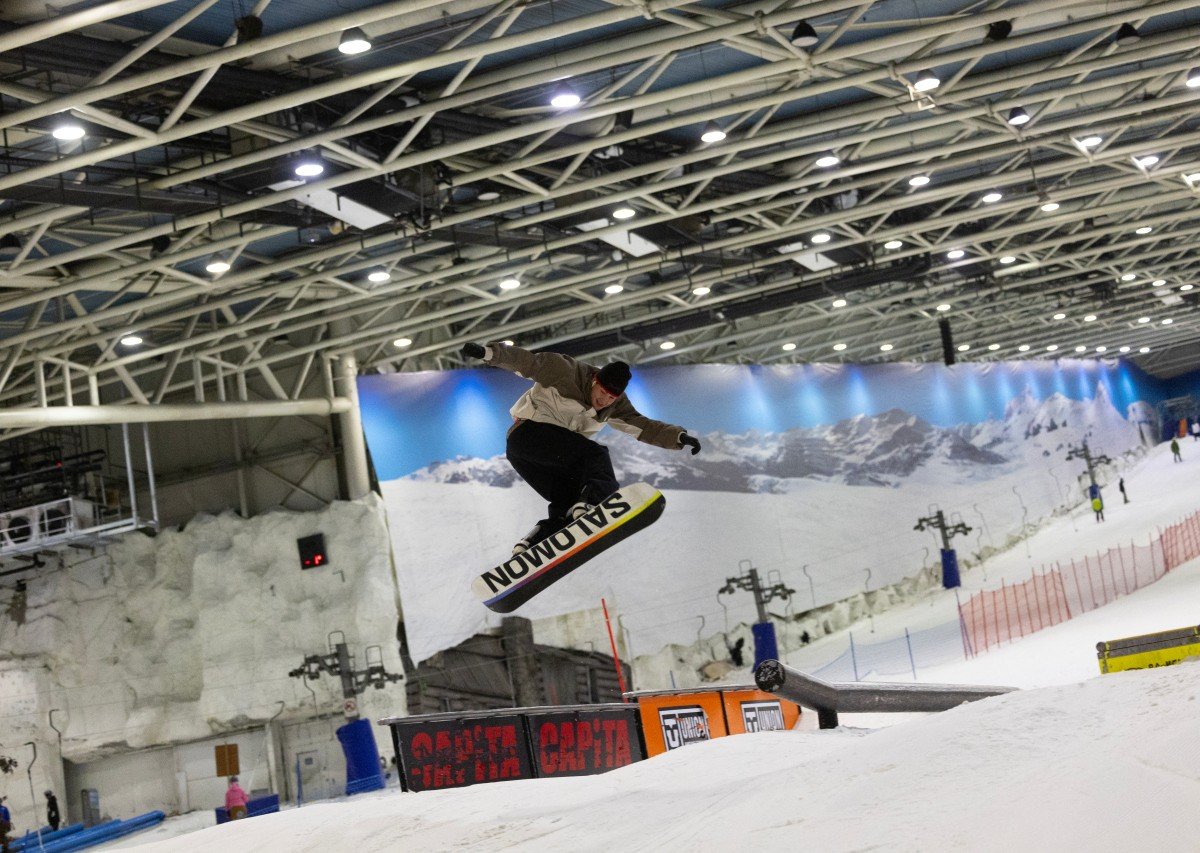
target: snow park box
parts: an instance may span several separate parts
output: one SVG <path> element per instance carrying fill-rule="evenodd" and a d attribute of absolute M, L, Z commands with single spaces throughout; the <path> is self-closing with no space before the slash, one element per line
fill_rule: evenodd
<path fill-rule="evenodd" d="M 1107 641 L 1097 642 L 1097 650 L 1101 673 L 1108 673 L 1173 665 L 1189 658 L 1200 658 L 1200 626 L 1183 628 Z"/>
<path fill-rule="evenodd" d="M 384 719 L 379 722 L 391 728 L 402 785 L 408 791 L 434 790 L 512 779 L 598 774 L 646 758 L 635 706 L 616 703 L 610 704 L 509 708 L 492 711 L 454 712 Z"/>
<path fill-rule="evenodd" d="M 795 725 L 801 713 L 798 706 L 750 686 L 731 686 L 627 693 L 625 697 L 637 700 L 647 752 L 653 756 L 687 745 L 731 734 L 790 729 Z"/>

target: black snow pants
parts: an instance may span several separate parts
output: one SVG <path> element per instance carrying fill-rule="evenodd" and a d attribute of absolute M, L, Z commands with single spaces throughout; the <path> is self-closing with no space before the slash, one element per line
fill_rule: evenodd
<path fill-rule="evenodd" d="M 568 509 L 579 500 L 594 504 L 619 489 L 607 447 L 582 435 L 552 424 L 526 420 L 514 427 L 508 434 L 506 453 L 510 463 L 517 472 L 549 505 L 547 518 L 539 521 L 533 539 L 545 538 L 566 525 Z"/>

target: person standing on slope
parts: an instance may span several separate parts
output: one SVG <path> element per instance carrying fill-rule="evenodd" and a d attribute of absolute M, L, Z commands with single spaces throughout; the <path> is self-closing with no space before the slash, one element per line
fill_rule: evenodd
<path fill-rule="evenodd" d="M 647 444 L 676 450 L 688 447 L 693 455 L 700 451 L 700 442 L 683 428 L 642 416 L 623 394 L 632 374 L 628 364 L 619 360 L 598 368 L 561 354 L 547 352 L 535 353 L 501 342 L 491 342 L 485 346 L 471 342 L 461 347 L 462 354 L 514 373 L 535 383 L 509 410 L 515 421 L 507 433 L 506 456 L 513 468 L 549 504 L 547 517 L 538 522 L 512 549 L 515 556 L 548 537 L 619 489 L 607 447 L 590 439 L 607 424 Z"/>

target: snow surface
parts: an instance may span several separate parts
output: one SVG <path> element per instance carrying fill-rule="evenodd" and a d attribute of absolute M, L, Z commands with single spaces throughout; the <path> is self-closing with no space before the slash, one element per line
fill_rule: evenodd
<path fill-rule="evenodd" d="M 457 849 L 543 851 L 632 849 L 636 850 L 997 851 L 1195 851 L 1200 842 L 1200 663 L 1099 676 L 1095 641 L 1200 623 L 1200 559 L 1172 571 L 1166 578 L 1114 603 L 977 658 L 920 672 L 922 681 L 1008 684 L 1030 688 L 934 715 L 842 715 L 842 729 L 814 732 L 815 714 L 806 713 L 796 731 L 729 737 L 695 745 L 600 776 L 509 782 L 408 795 L 397 790 L 299 808 L 139 846 L 141 851 L 261 851 L 265 853 Z M 1053 521 L 1030 541 L 1039 550 L 1059 545 L 1065 554 L 1107 547 L 1130 535 L 1140 538 L 1200 508 L 1194 485 L 1197 460 L 1176 466 L 1160 447 L 1125 479 L 1134 503 L 1117 505 L 1111 496 L 1108 524 L 1068 516 Z M 940 592 L 874 619 L 879 636 L 922 617 L 934 624 L 953 606 L 954 594 Z M 1030 570 L 1023 545 L 989 562 L 987 579 L 969 578 L 980 587 Z M 818 660 L 846 638 L 843 632 L 790 655 L 793 666 L 806 656 Z M 851 629 L 865 635 L 868 623 L 859 620 Z"/>

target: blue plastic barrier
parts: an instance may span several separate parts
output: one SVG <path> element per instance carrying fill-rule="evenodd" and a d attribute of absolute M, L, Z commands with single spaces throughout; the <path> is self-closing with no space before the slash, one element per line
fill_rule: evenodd
<path fill-rule="evenodd" d="M 118 820 L 110 821 L 44 844 L 38 853 L 71 853 L 145 829 L 160 823 L 166 817 L 162 811 L 154 811 L 124 821 Z M 28 848 L 31 853 L 36 847 Z"/>
<path fill-rule="evenodd" d="M 86 827 L 81 822 L 63 827 L 57 830 L 51 830 L 48 826 L 43 828 L 41 834 L 41 843 L 47 843 L 81 831 Z M 31 831 L 26 833 L 22 837 L 10 843 L 10 850 L 14 853 L 20 853 L 20 851 L 37 849 L 39 841 L 37 833 Z"/>
<path fill-rule="evenodd" d="M 348 795 L 385 788 L 385 779 L 381 771 L 378 751 L 370 721 L 363 719 L 358 719 L 338 728 L 336 732 L 346 758 L 347 778 L 345 793 Z"/>
<path fill-rule="evenodd" d="M 279 811 L 279 794 L 272 794 L 249 800 L 247 804 L 247 818 Z M 214 809 L 218 825 L 229 821 L 228 810 L 224 807 Z"/>
<path fill-rule="evenodd" d="M 942 579 L 944 588 L 951 589 L 961 586 L 961 582 L 956 553 L 955 549 L 941 549 Z"/>
<path fill-rule="evenodd" d="M 765 660 L 778 658 L 778 649 L 774 623 L 768 622 L 754 623 L 751 627 L 755 646 L 754 653 L 754 665 L 756 669 L 760 663 Z"/>

